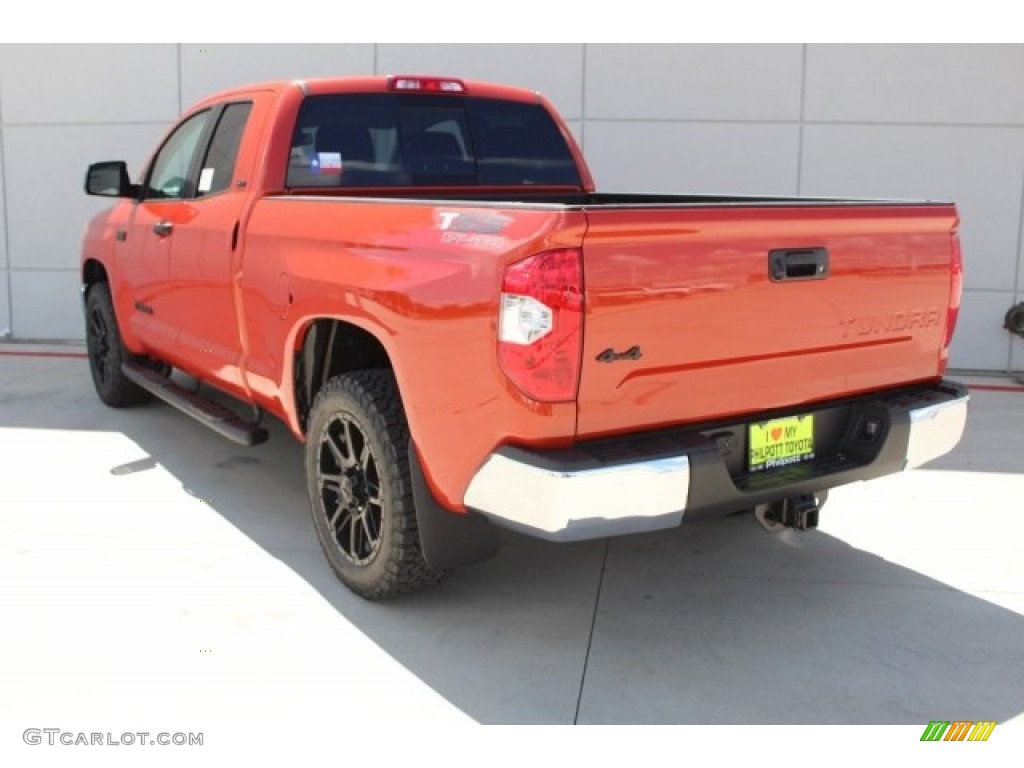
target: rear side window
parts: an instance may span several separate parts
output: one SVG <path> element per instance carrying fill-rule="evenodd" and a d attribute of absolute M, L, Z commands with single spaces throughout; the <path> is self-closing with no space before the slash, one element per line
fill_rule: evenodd
<path fill-rule="evenodd" d="M 308 97 L 301 108 L 292 144 L 287 177 L 288 187 L 536 185 L 581 186 L 579 174 L 568 147 L 550 115 L 541 105 L 484 99 L 428 95 L 356 94 Z"/>
<path fill-rule="evenodd" d="M 251 108 L 251 103 L 234 103 L 226 106 L 222 112 L 201 168 L 198 186 L 198 196 L 210 195 L 225 190 L 230 186 L 243 133 Z"/>

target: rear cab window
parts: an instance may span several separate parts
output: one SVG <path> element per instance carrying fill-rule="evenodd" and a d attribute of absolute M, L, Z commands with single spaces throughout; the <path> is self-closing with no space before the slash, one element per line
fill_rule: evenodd
<path fill-rule="evenodd" d="M 506 186 L 531 185 L 580 187 L 581 179 L 571 152 L 550 114 L 539 104 L 468 97 L 407 94 L 346 94 L 307 97 L 300 110 L 292 142 L 286 183 L 288 187 L 371 187 Z"/>
<path fill-rule="evenodd" d="M 197 190 L 199 196 L 211 195 L 229 189 L 244 131 L 252 106 L 251 102 L 239 102 L 226 105 L 219 119 L 201 167 Z"/>

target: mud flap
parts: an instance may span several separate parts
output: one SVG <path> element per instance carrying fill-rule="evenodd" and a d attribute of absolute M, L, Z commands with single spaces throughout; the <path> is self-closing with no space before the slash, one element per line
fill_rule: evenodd
<path fill-rule="evenodd" d="M 480 515 L 472 512 L 465 514 L 454 513 L 441 506 L 434 498 L 425 480 L 414 443 L 409 441 L 409 461 L 421 550 L 424 558 L 431 568 L 438 571 L 448 570 L 484 561 L 494 556 L 498 551 L 500 543 L 500 530 Z"/>

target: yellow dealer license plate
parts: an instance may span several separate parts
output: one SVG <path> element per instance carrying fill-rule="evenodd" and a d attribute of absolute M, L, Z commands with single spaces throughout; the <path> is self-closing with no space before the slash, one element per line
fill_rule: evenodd
<path fill-rule="evenodd" d="M 814 414 L 807 414 L 751 424 L 749 428 L 749 471 L 753 472 L 781 467 L 814 459 Z"/>

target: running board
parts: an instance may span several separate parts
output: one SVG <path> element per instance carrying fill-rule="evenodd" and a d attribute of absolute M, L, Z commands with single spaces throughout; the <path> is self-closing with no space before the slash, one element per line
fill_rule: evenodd
<path fill-rule="evenodd" d="M 233 412 L 210 399 L 185 389 L 167 377 L 153 370 L 134 363 L 123 363 L 122 373 L 132 382 L 231 441 L 246 446 L 253 446 L 264 442 L 270 437 L 266 429 L 246 422 Z"/>

